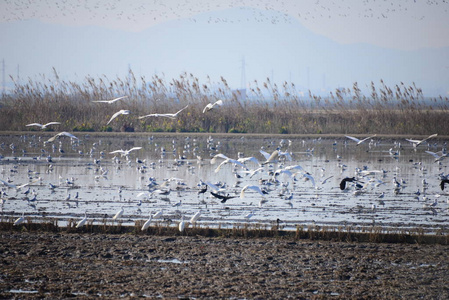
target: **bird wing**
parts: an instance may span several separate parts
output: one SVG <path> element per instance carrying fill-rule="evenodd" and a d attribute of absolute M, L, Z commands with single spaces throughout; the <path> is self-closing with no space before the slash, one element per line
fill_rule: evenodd
<path fill-rule="evenodd" d="M 266 164 L 274 161 L 279 155 L 279 151 L 277 150 L 275 150 L 268 158 L 263 164 Z"/>
<path fill-rule="evenodd" d="M 215 164 L 217 159 L 218 158 L 222 158 L 226 160 L 230 158 L 225 155 L 220 153 L 218 154 L 217 154 L 212 158 L 210 162 L 211 164 Z"/>
<path fill-rule="evenodd" d="M 50 123 L 45 123 L 47 124 L 43 125 L 45 127 L 51 125 L 57 125 L 62 123 L 58 122 L 48 122 Z"/>
<path fill-rule="evenodd" d="M 134 147 L 130 149 L 127 151 L 129 152 L 136 150 L 139 150 L 143 148 L 141 147 Z"/>
<path fill-rule="evenodd" d="M 174 114 L 167 114 L 167 116 L 170 115 L 173 117 L 177 117 L 177 115 L 188 107 L 188 105 L 186 106 Z"/>
<path fill-rule="evenodd" d="M 259 151 L 265 158 L 267 161 L 270 157 L 270 154 L 263 150 L 259 150 Z"/>
<path fill-rule="evenodd" d="M 260 166 L 260 164 L 258 160 L 254 157 L 248 157 L 244 158 L 240 158 L 237 160 L 243 163 L 248 162 L 246 161 L 251 161 L 255 163 Z"/>
<path fill-rule="evenodd" d="M 118 153 L 123 154 L 126 152 L 123 150 L 114 150 L 116 151 L 109 152 L 109 154 L 113 154 Z"/>
<path fill-rule="evenodd" d="M 214 105 L 222 106 L 223 105 L 223 101 L 221 99 L 217 101 L 212 105 L 216 106 Z"/>
<path fill-rule="evenodd" d="M 58 136 L 66 136 L 71 138 L 78 139 L 76 136 L 68 132 L 61 132 L 56 135 Z"/>
<path fill-rule="evenodd" d="M 220 188 L 214 184 L 208 181 L 205 182 L 212 190 L 217 192 L 220 191 Z"/>
<path fill-rule="evenodd" d="M 107 125 L 114 119 L 118 116 L 122 114 L 125 114 L 125 111 L 123 110 L 119 110 L 121 111 L 116 112 L 111 118 L 108 122 Z"/>
<path fill-rule="evenodd" d="M 419 142 L 421 143 L 429 139 L 437 136 L 439 134 L 433 134 L 429 136 L 421 141 Z"/>
<path fill-rule="evenodd" d="M 213 108 L 213 104 L 210 103 L 208 104 L 204 107 L 203 112 L 204 113 L 212 109 Z"/>
<path fill-rule="evenodd" d="M 240 194 L 240 198 L 244 199 L 244 194 L 247 189 L 251 189 L 257 192 L 263 196 L 264 196 L 264 195 L 259 186 L 253 185 L 248 185 L 246 186 L 242 189 L 242 190 Z"/>
<path fill-rule="evenodd" d="M 425 151 L 426 153 L 431 154 L 434 158 L 439 159 L 441 156 L 434 152 L 430 151 Z"/>
<path fill-rule="evenodd" d="M 28 126 L 38 126 L 42 128 L 44 126 L 42 124 L 38 123 L 32 123 L 25 125 Z"/>
<path fill-rule="evenodd" d="M 367 140 L 376 136 L 377 134 L 370 136 L 363 139 L 358 142 L 358 144 L 360 144 Z"/>
<path fill-rule="evenodd" d="M 346 136 L 348 135 L 344 136 L 358 143 L 361 141 L 357 138 L 350 136 Z"/>
<path fill-rule="evenodd" d="M 9 183 L 5 181 L 0 179 L 0 182 L 4 184 L 4 185 L 9 187 L 12 188 L 16 188 L 16 185 L 12 184 Z"/>

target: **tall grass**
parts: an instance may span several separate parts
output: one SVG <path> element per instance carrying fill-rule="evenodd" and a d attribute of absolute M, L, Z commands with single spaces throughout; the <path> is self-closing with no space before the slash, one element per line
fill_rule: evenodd
<path fill-rule="evenodd" d="M 218 81 L 213 81 L 208 77 L 204 83 L 192 74 L 184 73 L 173 79 L 167 79 L 162 76 L 155 75 L 148 79 L 143 76 L 137 78 L 131 69 L 126 78 L 109 79 L 105 76 L 97 78 L 87 76 L 82 83 L 61 80 L 55 69 L 50 77 L 44 75 L 38 80 L 29 80 L 24 83 L 16 83 L 14 89 L 11 93 L 3 95 L 0 101 L 0 130 L 37 130 L 24 125 L 34 122 L 45 123 L 51 121 L 58 121 L 62 123 L 57 130 L 78 131 L 198 132 L 239 133 L 341 134 L 346 133 L 360 134 L 369 133 L 422 135 L 432 133 L 445 134 L 449 130 L 448 98 L 425 98 L 421 89 L 414 85 L 408 86 L 403 83 L 388 88 L 382 80 L 376 85 L 373 81 L 368 88 L 370 93 L 363 93 L 357 83 L 350 87 L 337 89 L 326 96 L 313 95 L 310 91 L 304 95 L 296 88 L 295 84 L 285 82 L 280 86 L 271 82 L 268 77 L 265 82 L 252 81 L 246 92 L 231 89 L 225 78 L 221 77 Z M 188 109 L 181 113 L 176 120 L 165 118 L 149 118 L 140 120 L 136 117 L 152 113 L 173 113 L 189 104 Z M 219 99 L 224 99 L 224 106 L 204 114 L 202 112 L 205 105 Z M 120 109 L 127 109 L 131 111 L 130 115 L 120 116 L 108 126 L 106 124 L 112 115 Z M 94 100 L 109 99 L 125 95 L 129 97 L 114 104 L 93 103 Z"/>

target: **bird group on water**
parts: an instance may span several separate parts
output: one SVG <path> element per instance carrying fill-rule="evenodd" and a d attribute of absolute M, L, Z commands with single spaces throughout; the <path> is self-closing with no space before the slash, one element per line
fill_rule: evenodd
<path fill-rule="evenodd" d="M 199 166 L 209 164 L 212 171 L 211 177 L 220 177 L 223 173 L 232 174 L 236 181 L 234 188 L 224 181 L 212 181 L 207 177 L 201 178 L 197 175 L 199 183 L 196 187 L 182 187 L 183 178 L 164 179 L 161 183 L 149 178 L 148 190 L 140 192 L 144 199 L 140 199 L 136 205 L 141 209 L 150 201 L 162 202 L 170 196 L 170 192 L 177 191 L 178 197 L 183 197 L 179 191 L 195 190 L 198 195 L 198 203 L 206 205 L 197 209 L 190 219 L 184 219 L 184 213 L 180 213 L 182 220 L 179 224 L 179 230 L 183 231 L 191 224 L 195 224 L 201 216 L 207 215 L 210 205 L 216 199 L 221 206 L 220 210 L 226 212 L 239 202 L 257 199 L 256 206 L 252 208 L 252 201 L 241 219 L 247 222 L 255 216 L 263 217 L 263 213 L 257 209 L 269 208 L 280 204 L 272 199 L 282 199 L 281 205 L 291 209 L 297 207 L 303 192 L 308 195 L 319 194 L 322 189 L 335 179 L 336 175 L 327 176 L 323 167 L 321 173 L 310 167 L 306 168 L 301 165 L 301 156 L 292 148 L 292 141 L 282 140 L 277 146 L 274 141 L 269 145 L 272 149 L 263 146 L 252 156 L 245 156 L 241 153 L 233 157 L 227 153 L 223 153 L 219 143 L 214 144 L 212 138 L 208 139 L 206 149 L 200 154 L 198 149 L 188 152 L 190 145 L 186 137 L 185 154 L 178 153 L 173 164 L 174 168 L 184 165 L 191 169 L 193 159 Z M 353 192 L 356 197 L 376 187 L 387 185 L 385 171 L 366 168 L 357 169 L 354 176 L 344 176 L 345 165 L 337 165 L 341 169 L 339 183 L 334 186 L 343 193 Z M 95 180 L 108 177 L 108 171 L 104 164 L 105 155 L 113 155 L 111 160 L 116 164 L 122 164 L 122 168 L 135 166 L 137 171 L 145 176 L 148 169 L 157 166 L 157 162 L 149 162 L 136 158 L 135 164 L 130 160 L 130 156 L 141 152 L 146 147 L 140 146 L 110 151 L 98 150 L 98 145 L 94 145 L 100 157 L 93 160 L 93 164 L 100 175 L 95 175 Z M 68 132 L 60 132 L 42 143 L 51 146 L 64 156 L 63 142 L 59 141 L 59 148 L 54 146 L 56 141 L 63 137 L 69 138 L 73 150 L 78 151 L 79 155 L 86 155 L 85 150 L 79 150 L 81 142 L 79 138 Z M 435 163 L 441 163 L 447 155 L 444 148 L 440 151 L 433 151 L 427 146 L 430 140 L 438 135 L 434 134 L 422 140 L 406 139 L 414 151 L 424 148 L 424 152 L 435 157 Z M 18 193 L 29 185 L 42 184 L 42 177 L 20 185 L 1 179 L 3 186 L 1 197 L 7 199 L 7 189 L 15 189 Z M 361 147 L 365 142 L 370 148 L 373 143 L 380 143 L 381 139 L 375 135 L 360 139 L 350 136 L 344 136 L 349 140 L 344 142 L 347 147 L 353 146 Z M 151 223 L 162 219 L 163 210 L 156 212 L 152 211 L 142 226 L 142 230 L 148 229 Z M 422 196 L 423 207 L 435 210 L 439 208 L 439 202 L 427 196 Z M 125 203 L 110 220 L 116 222 L 125 216 L 130 205 Z M 400 192 L 406 184 L 395 177 L 392 179 L 394 191 Z M 177 212 L 186 204 L 180 200 L 172 205 L 172 210 L 166 212 L 167 217 L 173 215 L 173 209 Z M 29 205 L 38 204 L 37 194 L 34 190 L 26 195 Z M 221 99 L 215 103 L 208 104 L 204 109 L 204 113 L 224 104 Z M 88 211 L 86 210 L 82 219 L 77 222 L 76 227 L 80 228 L 88 223 Z M 442 192 L 449 180 L 445 175 L 441 173 L 439 186 Z M 159 117 L 174 118 L 189 106 L 186 106 L 174 114 L 158 114 Z M 34 123 L 26 125 L 42 127 L 57 126 L 58 122 L 43 124 Z M 373 206 L 383 205 L 385 192 L 383 191 Z M 67 178 L 64 185 L 69 188 L 75 188 L 74 180 Z M 49 171 L 56 166 L 49 154 L 47 159 Z M 171 151 L 163 147 L 156 147 L 162 156 Z M 120 97 L 112 100 L 100 100 L 106 103 L 114 103 L 126 97 Z M 308 149 L 303 154 L 313 156 L 315 149 Z M 14 224 L 18 225 L 24 221 L 24 214 Z M 53 191 L 58 187 L 49 182 L 49 188 Z M 75 200 L 69 196 L 64 200 L 68 202 Z M 395 152 L 403 146 L 395 144 Z M 392 153 L 392 148 L 389 152 L 390 157 L 395 157 Z M 15 146 L 10 145 L 11 150 L 16 151 Z M 119 200 L 122 200 L 121 188 Z M 118 115 L 108 121 L 113 121 Z M 95 153 L 90 151 L 91 157 Z M 174 189 L 172 182 L 176 182 Z M 189 159 L 187 153 L 192 155 Z M 151 117 L 147 115 L 142 118 Z"/>

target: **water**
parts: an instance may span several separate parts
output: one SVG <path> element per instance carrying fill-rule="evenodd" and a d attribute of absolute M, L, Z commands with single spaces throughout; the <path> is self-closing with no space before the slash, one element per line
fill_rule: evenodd
<path fill-rule="evenodd" d="M 117 137 L 77 134 L 78 140 L 63 137 L 53 143 L 43 144 L 51 135 L 6 135 L 0 136 L 0 153 L 3 157 L 0 161 L 0 178 L 9 184 L 3 186 L 2 220 L 12 220 L 24 214 L 35 222 L 49 218 L 56 219 L 61 227 L 71 219 L 79 222 L 87 213 L 88 222 L 114 224 L 112 217 L 123 207 L 124 212 L 119 221 L 126 225 L 134 225 L 137 220 L 146 221 L 150 215 L 162 210 L 162 217 L 151 221 L 176 226 L 183 216 L 187 222 L 200 209 L 202 214 L 196 224 L 200 226 L 231 227 L 236 224 L 259 223 L 269 226 L 277 224 L 287 229 L 294 229 L 297 225 L 362 226 L 378 226 L 403 229 L 421 227 L 434 231 L 446 227 L 449 213 L 446 193 L 440 189 L 440 173 L 447 174 L 447 160 L 438 163 L 426 150 L 437 152 L 445 146 L 445 141 L 433 139 L 430 143 L 414 148 L 405 139 L 375 138 L 358 146 L 351 139 L 341 138 L 265 138 L 247 136 L 219 137 L 176 135 L 163 135 L 151 136 L 130 134 Z M 271 154 L 279 145 L 290 153 L 292 160 L 263 165 L 263 171 L 250 178 L 241 167 L 230 163 L 215 171 L 223 159 L 218 157 L 216 164 L 211 164 L 210 159 L 219 152 L 235 160 L 239 155 L 256 157 L 261 163 L 266 160 L 258 150 L 262 149 Z M 208 192 L 198 195 L 200 181 L 225 184 L 223 193 L 236 197 L 222 203 Z M 284 173 L 276 176 L 276 182 L 261 185 L 260 180 L 269 181 L 273 176 L 269 172 L 298 164 L 314 178 L 315 186 L 300 171 L 294 179 Z M 342 178 L 355 176 L 365 188 L 357 190 L 351 182 L 343 192 L 339 187 Z M 270 191 L 265 196 L 249 188 L 242 199 L 239 194 L 245 185 L 255 185 Z M 108 153 L 120 149 L 127 150 L 135 147 L 143 147 L 130 152 L 129 159 Z M 151 192 L 157 189 L 171 188 L 167 196 Z M 260 168 L 255 162 L 247 161 L 246 165 L 249 170 Z M 381 171 L 363 176 L 355 170 Z M 395 177 L 402 186 L 395 189 L 392 182 Z M 32 182 L 30 185 L 17 189 L 8 185 L 18 186 Z M 244 218 L 250 211 L 254 215 L 248 219 Z M 235 173 L 239 174 L 243 178 L 236 178 Z M 159 185 L 149 186 L 153 181 Z M 165 180 L 167 186 L 161 187 Z M 50 189 L 49 184 L 57 187 Z"/>

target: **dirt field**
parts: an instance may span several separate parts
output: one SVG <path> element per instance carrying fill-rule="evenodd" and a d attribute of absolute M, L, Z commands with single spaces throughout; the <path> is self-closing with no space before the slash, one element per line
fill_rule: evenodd
<path fill-rule="evenodd" d="M 437 245 L 354 243 L 303 240 L 296 241 L 275 238 L 259 239 L 237 239 L 173 236 L 141 236 L 129 234 L 27 233 L 1 232 L 0 247 L 0 298 L 7 298 L 94 298 L 100 296 L 115 298 L 124 297 L 221 299 L 354 298 L 404 298 L 449 299 L 449 275 L 448 246 Z"/>

